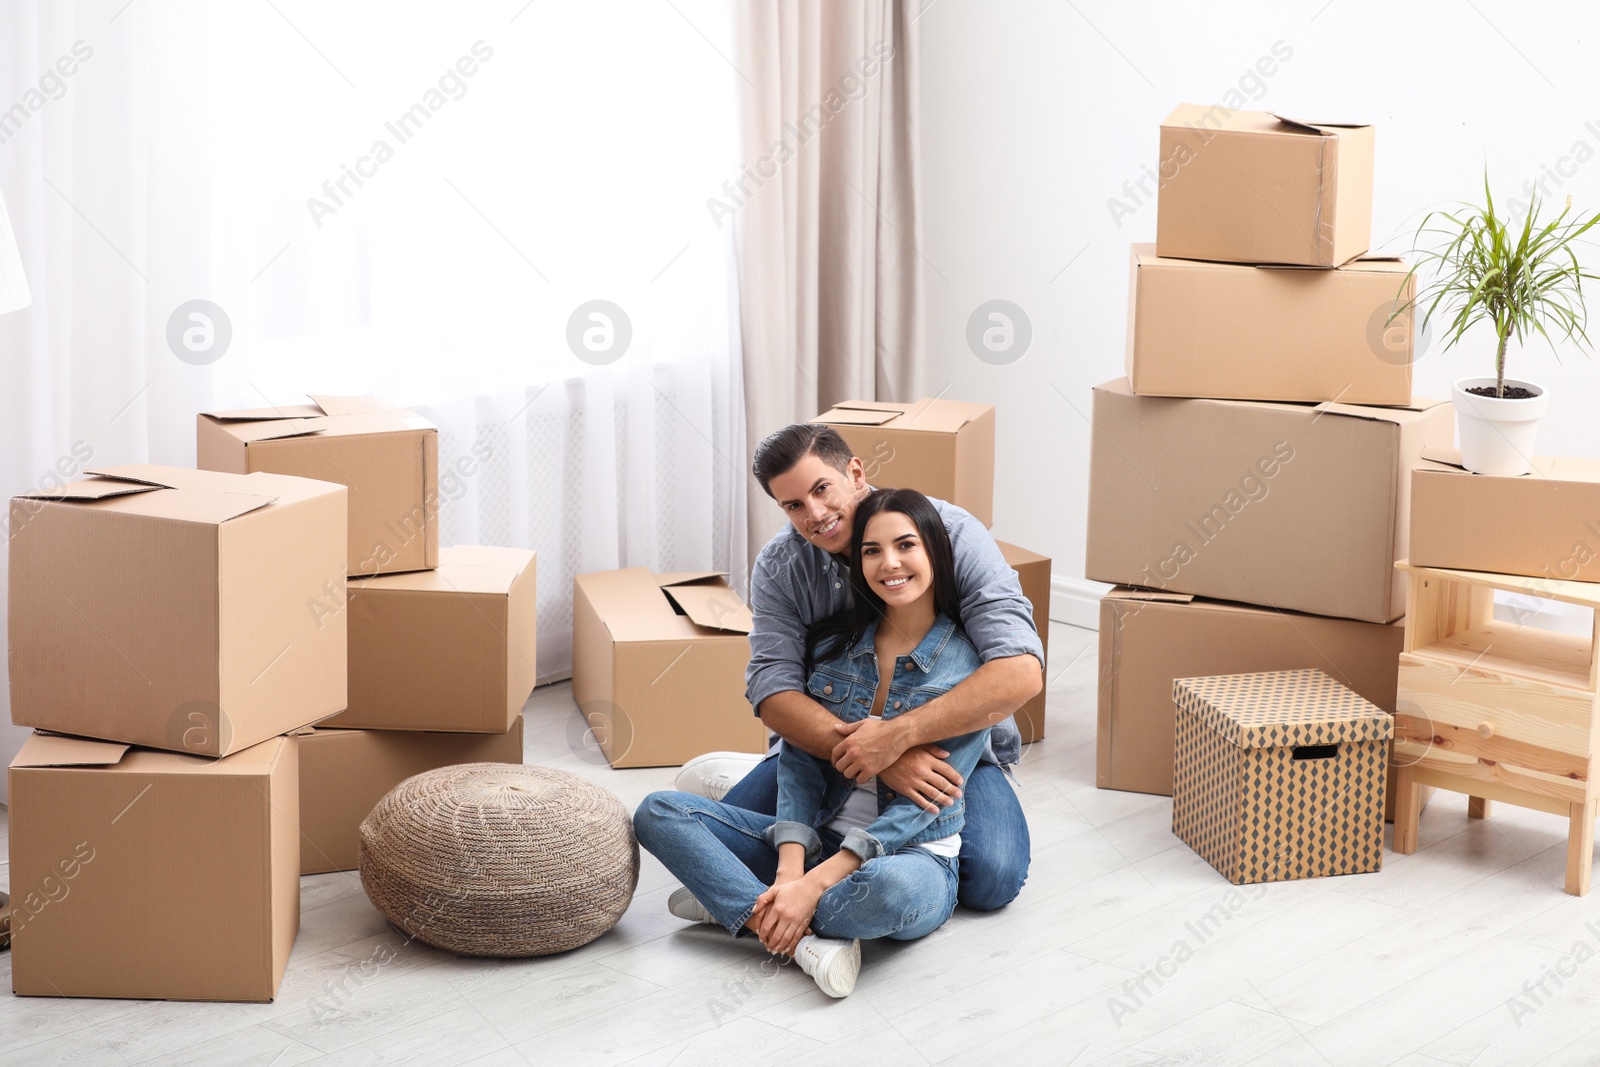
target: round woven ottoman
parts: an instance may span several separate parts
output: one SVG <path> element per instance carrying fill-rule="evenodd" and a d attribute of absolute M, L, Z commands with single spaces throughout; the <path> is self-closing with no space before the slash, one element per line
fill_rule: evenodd
<path fill-rule="evenodd" d="M 585 945 L 614 926 L 630 903 L 639 874 L 639 851 L 627 810 L 608 790 L 570 773 L 537 766 L 479 763 L 445 767 L 408 778 L 381 799 L 360 826 L 360 878 L 370 899 L 385 917 L 408 936 L 453 953 L 476 956 L 517 957 L 552 954 Z"/>

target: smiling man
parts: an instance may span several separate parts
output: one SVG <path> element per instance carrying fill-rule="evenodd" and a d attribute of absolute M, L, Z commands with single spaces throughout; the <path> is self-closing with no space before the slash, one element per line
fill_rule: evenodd
<path fill-rule="evenodd" d="M 890 789 L 934 810 L 964 795 L 967 814 L 959 861 L 959 902 L 977 910 L 994 910 L 1014 899 L 1026 878 L 1030 859 L 1029 833 L 1020 805 L 1003 769 L 1020 758 L 1020 737 L 1011 714 L 1042 688 L 1043 649 L 1018 579 L 981 523 L 955 504 L 933 500 L 953 545 L 962 625 L 984 664 L 964 681 L 916 710 L 889 720 L 844 725 L 805 692 L 804 643 L 808 626 L 850 605 L 848 552 L 856 505 L 871 492 L 860 460 L 835 430 L 823 425 L 795 424 L 773 433 L 758 447 L 752 464 L 756 479 L 787 515 L 790 524 L 764 547 L 753 566 L 750 601 L 754 616 L 746 696 L 766 726 L 789 744 L 830 761 L 843 773 L 862 781 L 877 774 Z M 724 796 L 726 803 L 767 814 L 776 813 L 776 755 L 770 755 L 745 774 Z M 966 781 L 945 761 L 937 741 L 993 726 L 982 761 Z"/>

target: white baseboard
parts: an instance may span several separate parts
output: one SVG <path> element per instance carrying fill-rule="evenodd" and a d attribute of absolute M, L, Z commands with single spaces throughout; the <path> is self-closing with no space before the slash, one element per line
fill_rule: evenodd
<path fill-rule="evenodd" d="M 1113 587 L 1082 578 L 1052 577 L 1049 619 L 1090 630 L 1098 630 L 1099 604 L 1105 592 Z"/>

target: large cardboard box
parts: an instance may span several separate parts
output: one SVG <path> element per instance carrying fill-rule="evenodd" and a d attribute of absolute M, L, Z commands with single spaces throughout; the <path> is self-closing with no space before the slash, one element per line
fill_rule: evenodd
<path fill-rule="evenodd" d="M 868 482 L 879 488 L 911 488 L 962 507 L 988 526 L 992 525 L 995 454 L 995 415 L 994 406 L 927 397 L 911 404 L 853 401 L 837 405 L 811 421 L 828 424 L 838 431 L 864 464 Z"/>
<path fill-rule="evenodd" d="M 1178 721 L 1172 831 L 1235 885 L 1368 872 L 1381 870 L 1387 757 L 1393 726 L 1392 717 L 1316 669 L 1181 679 L 1173 682 Z"/>
<path fill-rule="evenodd" d="M 1462 468 L 1458 449 L 1428 449 L 1412 474 L 1410 563 L 1417 566 L 1484 571 L 1549 579 L 1600 582 L 1600 459 L 1565 457 L 1535 457 L 1531 473 L 1516 478 L 1473 474 Z"/>
<path fill-rule="evenodd" d="M 219 760 L 129 748 L 125 745 L 37 734 L 28 739 L 9 767 L 9 850 L 13 905 L 12 986 L 17 995 L 268 1002 L 276 995 L 299 925 L 298 742 L 293 736 L 274 738 Z"/>
<path fill-rule="evenodd" d="M 1149 587 L 1288 610 L 1386 623 L 1403 615 L 1405 584 L 1396 578 L 1392 563 L 1406 555 L 1411 469 L 1427 446 L 1447 447 L 1453 434 L 1449 402 L 1424 400 L 1399 408 L 1139 397 L 1122 378 L 1094 389 L 1086 576 L 1096 581 Z"/>
<path fill-rule="evenodd" d="M 516 720 L 536 683 L 536 590 L 535 553 L 524 549 L 483 546 L 456 546 L 445 551 L 436 570 L 350 580 L 348 609 L 350 672 L 348 709 L 321 724 L 329 727 L 503 734 Z"/>
<path fill-rule="evenodd" d="M 743 695 L 752 616 L 721 574 L 710 572 L 653 574 L 645 567 L 579 575 L 574 579 L 573 694 L 601 751 L 612 767 L 676 766 L 706 752 L 724 750 L 760 753 L 767 750 L 767 732 Z"/>
<path fill-rule="evenodd" d="M 523 720 L 519 714 L 509 731 L 498 735 L 313 728 L 299 734 L 300 764 L 299 789 L 301 875 L 358 869 L 359 825 L 382 797 L 408 777 L 440 767 L 479 762 L 519 763 L 523 761 Z"/>
<path fill-rule="evenodd" d="M 319 614 L 315 605 L 343 602 L 347 490 L 342 485 L 265 473 L 238 475 L 146 465 L 103 468 L 96 476 L 12 500 L 9 602 L 11 703 L 13 723 L 67 733 L 212 756 L 235 752 L 340 711 L 346 700 L 346 628 L 342 612 Z"/>
<path fill-rule="evenodd" d="M 207 469 L 237 473 L 265 471 L 340 483 L 349 487 L 348 572 L 351 577 L 429 569 L 437 565 L 439 553 L 438 528 L 439 481 L 437 429 L 421 416 L 374 399 L 318 395 L 307 405 L 202 413 L 197 416 L 197 466 Z"/>
<path fill-rule="evenodd" d="M 1389 315 L 1410 300 L 1413 284 L 1399 259 L 1359 259 L 1333 270 L 1245 265 L 1159 257 L 1148 244 L 1133 246 L 1126 368 L 1134 393 L 1149 395 L 1405 406 L 1411 402 L 1412 334 L 1408 314 L 1389 322 Z"/>
<path fill-rule="evenodd" d="M 1100 604 L 1096 785 L 1106 788 L 1166 795 L 1172 794 L 1175 721 L 1172 684 L 1176 678 L 1316 668 L 1321 670 L 1386 712 L 1395 711 L 1398 659 L 1403 646 L 1403 626 L 1284 612 L 1241 604 L 1195 598 L 1188 595 L 1118 587 L 1105 595 Z"/>
<path fill-rule="evenodd" d="M 1370 245 L 1373 186 L 1374 132 L 1372 126 L 1293 120 L 1266 112 L 1234 111 L 1218 106 L 1181 105 L 1168 116 L 1161 127 L 1157 231 L 1158 255 L 1233 262 L 1335 267 L 1367 251 Z"/>
<path fill-rule="evenodd" d="M 1051 587 L 1051 558 L 1005 542 L 996 541 L 1006 561 L 1017 572 L 1024 594 L 1032 605 L 1033 619 L 1046 655 L 1045 670 L 1048 679 L 1048 657 L 1049 615 Z M 1014 717 L 1024 745 L 1043 739 L 1045 735 L 1046 701 L 1047 694 L 1044 688 L 1014 713 Z"/>

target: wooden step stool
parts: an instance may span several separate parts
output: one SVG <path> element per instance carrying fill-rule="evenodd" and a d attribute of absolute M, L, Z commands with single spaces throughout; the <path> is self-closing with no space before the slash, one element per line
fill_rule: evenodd
<path fill-rule="evenodd" d="M 1600 702 L 1600 614 L 1589 637 L 1549 632 L 1493 618 L 1495 589 L 1594 608 L 1600 607 L 1600 584 L 1480 572 L 1415 567 L 1402 560 L 1395 566 L 1410 577 L 1403 652 L 1400 656 L 1393 759 L 1397 772 L 1393 849 L 1400 854 L 1416 851 L 1421 787 L 1428 786 L 1467 794 L 1470 817 L 1486 817 L 1493 799 L 1569 818 L 1566 891 L 1580 897 L 1590 890 L 1596 803 L 1600 796 L 1593 773 Z"/>

